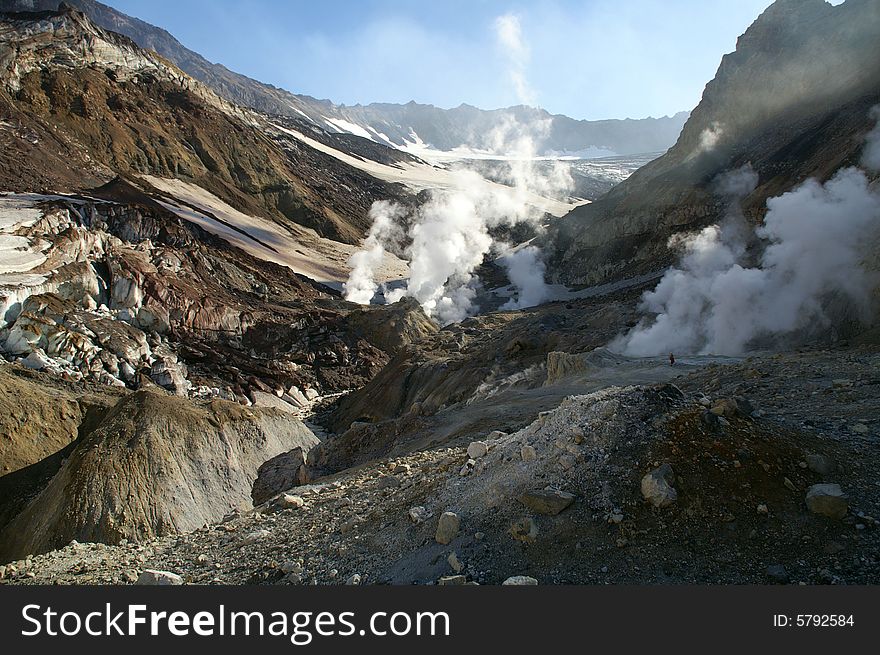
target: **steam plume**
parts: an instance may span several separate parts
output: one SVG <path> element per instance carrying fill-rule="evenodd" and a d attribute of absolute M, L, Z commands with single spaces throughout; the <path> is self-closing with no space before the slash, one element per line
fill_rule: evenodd
<path fill-rule="evenodd" d="M 545 265 L 542 260 L 540 250 L 534 246 L 527 246 L 508 255 L 502 259 L 511 282 L 518 290 L 517 298 L 509 301 L 500 308 L 504 310 L 518 309 L 536 306 L 547 300 L 549 296 L 549 291 L 544 279 Z"/>
<path fill-rule="evenodd" d="M 509 62 L 508 74 L 520 101 L 524 104 L 533 105 L 535 96 L 527 81 L 526 69 L 531 55 L 529 46 L 523 38 L 519 16 L 508 14 L 497 18 L 495 22 L 496 38 Z"/>
<path fill-rule="evenodd" d="M 880 104 L 872 109 L 871 115 L 877 122 L 873 130 L 867 135 L 865 148 L 863 153 L 862 164 L 865 168 L 874 171 L 880 171 Z"/>
<path fill-rule="evenodd" d="M 880 195 L 870 189 L 865 173 L 857 168 L 845 168 L 824 184 L 811 179 L 794 190 L 769 200 L 764 224 L 753 233 L 763 248 L 756 265 L 750 267 L 746 261 L 748 232 L 736 228 L 743 223 L 734 219 L 682 239 L 685 252 L 679 266 L 667 272 L 656 288 L 643 296 L 642 309 L 657 316 L 651 320 L 643 320 L 635 329 L 611 343 L 611 348 L 632 356 L 649 356 L 671 352 L 741 355 L 762 338 L 778 338 L 829 320 L 825 311 L 829 298 L 847 300 L 865 317 L 870 311 L 871 293 L 879 280 L 864 265 L 870 247 L 875 247 L 880 231 Z M 719 185 L 743 193 L 742 181 L 747 177 L 741 170 L 736 176 Z"/>
<path fill-rule="evenodd" d="M 474 171 L 455 170 L 455 184 L 449 189 L 435 191 L 429 201 L 408 217 L 402 207 L 384 202 L 374 204 L 371 210 L 373 224 L 362 250 L 351 258 L 352 271 L 345 287 L 345 299 L 364 304 L 369 303 L 378 290 L 375 272 L 390 241 L 399 237 L 401 220 L 409 217 L 409 244 L 405 254 L 409 260 L 409 278 L 405 287 L 384 293 L 386 302 L 392 303 L 404 297 L 414 297 L 428 314 L 444 324 L 461 321 L 474 312 L 474 302 L 479 284 L 475 272 L 489 253 L 507 250 L 506 244 L 496 243 L 490 233 L 491 228 L 530 221 L 537 229 L 544 214 L 529 201 L 534 196 L 557 197 L 572 186 L 569 170 L 560 164 L 544 170 L 535 165 L 536 140 L 544 137 L 550 126 L 549 119 L 525 126 L 509 115 L 485 137 L 493 151 L 507 153 L 504 163 L 509 169 L 510 186 L 490 185 Z M 516 300 L 509 303 L 510 308 L 524 308 L 545 300 L 548 294 L 544 276 L 545 269 L 537 248 L 529 247 L 501 259 L 516 290 Z M 495 20 L 497 41 L 508 56 L 511 79 L 522 103 L 532 102 L 524 73 L 530 52 L 522 37 L 519 19 L 511 14 Z"/>
<path fill-rule="evenodd" d="M 345 298 L 359 304 L 370 304 L 379 287 L 374 278 L 374 271 L 382 262 L 385 252 L 385 245 L 402 237 L 398 221 L 405 215 L 402 207 L 386 201 L 377 201 L 371 207 L 369 215 L 372 220 L 371 228 L 363 245 L 364 249 L 352 255 L 348 263 L 353 267 L 348 280 L 344 287 Z"/>

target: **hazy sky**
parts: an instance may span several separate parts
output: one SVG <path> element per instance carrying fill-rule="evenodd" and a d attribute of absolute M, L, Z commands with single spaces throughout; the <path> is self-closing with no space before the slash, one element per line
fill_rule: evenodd
<path fill-rule="evenodd" d="M 737 39 L 771 0 L 531 0 L 516 2 L 477 0 L 103 0 L 122 11 L 169 30 L 186 46 L 233 70 L 289 90 L 347 104 L 414 101 L 450 107 L 465 103 L 488 109 L 519 103 L 525 88 L 530 101 L 556 113 L 587 119 L 660 116 L 694 108 L 705 85 L 714 75 L 722 55 L 733 50 Z"/>

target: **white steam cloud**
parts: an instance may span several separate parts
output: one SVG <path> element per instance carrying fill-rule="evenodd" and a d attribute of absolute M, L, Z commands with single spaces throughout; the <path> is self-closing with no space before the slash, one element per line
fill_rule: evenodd
<path fill-rule="evenodd" d="M 534 246 L 528 246 L 513 252 L 502 259 L 512 285 L 518 289 L 516 298 L 509 301 L 500 308 L 504 310 L 518 309 L 536 306 L 549 298 L 549 290 L 544 280 L 545 265 L 541 258 L 540 250 Z"/>
<path fill-rule="evenodd" d="M 877 122 L 873 130 L 867 135 L 862 161 L 862 165 L 866 168 L 873 171 L 880 171 L 880 104 L 872 109 L 871 115 Z"/>
<path fill-rule="evenodd" d="M 672 238 L 670 246 L 683 245 L 685 253 L 679 265 L 666 273 L 656 288 L 643 296 L 641 309 L 656 316 L 644 320 L 630 332 L 617 338 L 609 347 L 630 356 L 653 356 L 670 352 L 739 355 L 763 339 L 785 336 L 829 321 L 826 310 L 829 300 L 846 300 L 865 317 L 869 315 L 873 291 L 878 283 L 877 275 L 864 266 L 880 237 L 880 194 L 870 188 L 867 174 L 855 167 L 843 169 L 824 185 L 812 179 L 791 191 L 768 201 L 764 224 L 751 234 L 737 209 L 722 224 L 708 227 L 694 235 Z M 717 189 L 736 202 L 753 189 L 757 178 L 749 166 L 721 179 Z M 880 124 L 869 134 L 862 161 L 866 167 L 880 171 Z M 755 238 L 763 249 L 752 266 L 748 262 L 748 238 Z"/>
<path fill-rule="evenodd" d="M 693 156 L 714 150 L 723 137 L 725 132 L 724 127 L 719 123 L 715 122 L 703 130 L 700 135 L 700 142 Z"/>
<path fill-rule="evenodd" d="M 370 304 L 379 287 L 374 278 L 375 271 L 382 263 L 386 250 L 386 245 L 401 239 L 402 233 L 399 222 L 405 215 L 403 208 L 387 201 L 378 201 L 372 205 L 369 215 L 372 220 L 372 224 L 361 250 L 351 256 L 349 264 L 352 268 L 348 282 L 344 285 L 345 297 L 352 302 L 360 304 Z"/>
<path fill-rule="evenodd" d="M 528 83 L 526 71 L 531 55 L 530 48 L 523 38 L 520 18 L 512 13 L 497 18 L 494 25 L 497 43 L 502 49 L 509 63 L 508 75 L 519 99 L 523 104 L 534 105 L 536 95 Z"/>
<path fill-rule="evenodd" d="M 406 209 L 388 202 L 375 203 L 370 211 L 373 224 L 362 249 L 349 260 L 353 270 L 344 288 L 346 300 L 368 304 L 380 288 L 376 280 L 376 270 L 390 244 L 401 241 L 402 223 L 408 218 L 408 246 L 404 252 L 409 261 L 409 276 L 405 287 L 384 293 L 385 301 L 391 304 L 405 297 L 415 298 L 428 315 L 445 324 L 461 321 L 473 313 L 479 282 L 475 272 L 489 254 L 508 250 L 509 246 L 495 241 L 490 232 L 494 228 L 527 222 L 539 229 L 544 213 L 533 205 L 534 196 L 559 197 L 572 187 L 569 170 L 561 164 L 543 168 L 536 166 L 537 140 L 544 137 L 550 126 L 549 119 L 524 126 L 509 116 L 485 137 L 493 151 L 508 153 L 507 160 L 509 186 L 490 184 L 474 171 L 456 170 L 453 188 L 435 191 L 429 201 L 409 215 Z M 545 268 L 537 247 L 527 247 L 500 259 L 515 289 L 515 299 L 507 304 L 512 308 L 525 308 L 541 302 L 549 296 L 544 278 Z M 525 75 L 530 50 L 523 39 L 519 19 L 511 14 L 497 19 L 494 26 L 498 43 L 507 55 L 511 79 L 522 103 L 530 103 L 530 92 Z"/>

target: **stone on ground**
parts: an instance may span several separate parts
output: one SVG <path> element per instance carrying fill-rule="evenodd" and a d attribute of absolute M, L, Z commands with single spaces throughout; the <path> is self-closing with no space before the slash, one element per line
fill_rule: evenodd
<path fill-rule="evenodd" d="M 674 473 L 672 467 L 667 463 L 650 472 L 643 477 L 641 481 L 641 492 L 644 498 L 652 505 L 659 508 L 667 507 L 673 504 L 677 499 L 677 491 L 671 486 L 675 479 Z"/>
<path fill-rule="evenodd" d="M 439 517 L 435 538 L 437 542 L 443 545 L 447 545 L 458 535 L 460 528 L 460 519 L 454 512 L 445 512 Z"/>
<path fill-rule="evenodd" d="M 570 493 L 558 490 L 538 490 L 526 492 L 518 498 L 520 502 L 534 511 L 540 514 L 555 516 L 560 513 L 572 504 L 574 500 L 574 496 Z"/>
<path fill-rule="evenodd" d="M 538 585 L 537 579 L 527 576 L 512 576 L 506 579 L 502 584 L 502 586 L 531 586 Z"/>
<path fill-rule="evenodd" d="M 174 573 L 165 571 L 153 570 L 148 570 L 143 571 L 137 579 L 135 584 L 149 586 L 170 586 L 183 585 L 183 581 L 182 577 Z"/>
<path fill-rule="evenodd" d="M 846 514 L 848 510 L 848 497 L 842 490 L 838 484 L 817 484 L 810 487 L 807 492 L 805 500 L 808 508 L 813 513 L 835 519 L 842 519 Z"/>

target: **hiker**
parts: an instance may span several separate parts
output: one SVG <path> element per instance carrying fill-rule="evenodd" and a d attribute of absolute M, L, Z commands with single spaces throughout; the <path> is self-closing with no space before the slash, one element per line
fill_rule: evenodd
<path fill-rule="evenodd" d="M 669 361 L 671 366 L 674 366 L 675 364 L 675 358 L 673 353 L 670 353 L 669 356 Z"/>

